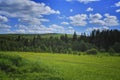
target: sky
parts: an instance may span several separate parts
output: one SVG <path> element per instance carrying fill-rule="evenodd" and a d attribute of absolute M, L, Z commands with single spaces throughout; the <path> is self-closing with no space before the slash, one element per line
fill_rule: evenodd
<path fill-rule="evenodd" d="M 98 30 L 116 29 L 120 30 L 120 0 L 0 0 L 0 34 L 34 34 L 53 33 L 61 33 L 72 34 L 75 32 L 78 34 L 84 33 L 84 32 L 88 34 L 93 30 Z"/>

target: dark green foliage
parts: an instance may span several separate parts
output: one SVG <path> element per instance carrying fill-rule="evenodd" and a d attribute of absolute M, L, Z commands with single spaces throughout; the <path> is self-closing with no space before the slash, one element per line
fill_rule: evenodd
<path fill-rule="evenodd" d="M 77 40 L 77 36 L 76 32 L 74 32 L 73 37 L 73 41 Z"/>
<path fill-rule="evenodd" d="M 93 48 L 91 49 L 86 51 L 87 55 L 88 54 L 96 55 L 98 53 L 97 49 Z"/>
<path fill-rule="evenodd" d="M 24 64 L 22 58 L 21 57 L 16 55 L 17 56 L 5 54 L 0 54 L 0 69 L 6 72 L 19 72 L 18 67 L 22 66 Z"/>
<path fill-rule="evenodd" d="M 97 47 L 101 49 L 101 48 L 105 49 L 106 52 L 109 48 L 110 47 L 114 45 L 114 47 L 116 47 L 116 49 L 115 51 L 119 53 L 118 49 L 117 48 L 119 48 L 120 45 L 119 46 L 120 42 L 120 36 L 119 38 L 120 34 L 120 31 L 116 30 L 105 30 L 101 31 L 97 30 L 93 30 L 89 38 L 89 42 L 96 45 Z M 115 43 L 116 43 L 116 44 L 115 45 Z M 115 48 L 114 48 L 114 49 L 115 49 Z M 119 49 L 119 50 L 120 50 L 120 49 Z"/>
<path fill-rule="evenodd" d="M 24 80 L 37 80 L 35 79 L 42 80 L 63 80 L 63 79 L 62 77 L 58 75 L 58 76 L 55 74 L 59 74 L 52 69 L 42 64 L 42 66 L 40 62 L 39 63 L 37 62 L 32 62 L 28 60 L 24 59 L 21 57 L 17 55 L 6 54 L 4 53 L 0 53 L 0 73 L 2 70 L 3 74 L 4 72 L 6 76 L 7 74 L 7 78 L 8 76 L 10 80 L 17 80 L 15 79 Z M 3 76 L 1 77 L 0 75 L 0 79 L 2 79 L 2 77 L 3 77 L 4 80 L 6 78 L 4 77 Z"/>
<path fill-rule="evenodd" d="M 116 42 L 113 46 L 113 48 L 118 54 L 120 51 L 120 43 Z"/>
<path fill-rule="evenodd" d="M 115 52 L 120 53 L 120 31 L 116 30 L 102 30 L 104 31 L 97 30 L 93 30 L 90 35 L 86 35 L 85 33 L 81 34 L 78 38 L 78 36 L 75 31 L 74 34 L 70 36 L 71 35 L 65 34 L 66 35 L 60 34 L 54 34 L 50 35 L 50 34 L 43 35 L 43 34 L 31 34 L 22 35 L 24 34 L 8 35 L 0 35 L 0 51 L 19 51 L 38 52 L 42 52 L 59 53 L 65 53 L 69 54 L 75 52 L 84 52 L 92 48 L 96 48 L 97 49 L 101 52 L 105 52 L 108 51 L 109 47 L 111 47 L 113 48 Z M 60 36 L 58 37 L 57 35 L 58 35 Z M 46 36 L 48 37 L 43 37 Z M 53 35 L 55 36 L 52 36 Z"/>
<path fill-rule="evenodd" d="M 104 53 L 105 51 L 106 53 L 105 49 L 100 49 L 100 52 Z"/>
<path fill-rule="evenodd" d="M 115 51 L 114 49 L 110 47 L 108 50 L 109 54 L 112 55 L 116 52 Z"/>

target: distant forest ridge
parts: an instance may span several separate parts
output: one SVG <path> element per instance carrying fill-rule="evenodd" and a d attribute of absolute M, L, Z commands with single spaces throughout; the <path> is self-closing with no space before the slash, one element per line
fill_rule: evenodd
<path fill-rule="evenodd" d="M 97 51 L 104 52 L 109 52 L 113 54 L 116 53 L 120 53 L 120 31 L 118 30 L 101 30 L 103 31 L 98 30 L 94 30 L 89 34 L 91 35 L 87 35 L 84 33 L 80 35 L 77 35 L 77 34 L 75 31 L 73 35 L 71 34 L 60 34 L 56 33 L 38 34 L 0 34 L 0 51 L 26 51 L 39 52 L 43 52 L 60 53 L 69 53 L 83 52 L 87 51 L 91 49 L 96 49 Z"/>

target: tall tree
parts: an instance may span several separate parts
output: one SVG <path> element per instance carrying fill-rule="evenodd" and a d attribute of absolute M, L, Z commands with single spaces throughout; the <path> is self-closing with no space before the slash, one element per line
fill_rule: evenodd
<path fill-rule="evenodd" d="M 73 37 L 73 41 L 77 40 L 77 34 L 78 33 L 74 32 Z"/>

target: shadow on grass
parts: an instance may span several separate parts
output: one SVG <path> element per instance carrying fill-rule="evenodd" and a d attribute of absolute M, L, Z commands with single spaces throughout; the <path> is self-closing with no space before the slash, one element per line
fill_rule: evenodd
<path fill-rule="evenodd" d="M 3 75 L 4 73 L 4 76 L 0 76 L 0 79 L 3 80 L 63 80 L 63 79 L 59 74 L 55 72 L 50 68 L 44 65 L 40 65 L 42 64 L 36 62 L 32 62 L 21 57 L 17 55 L 8 54 L 0 53 L 0 75 Z M 7 78 L 9 79 L 6 79 Z"/>

